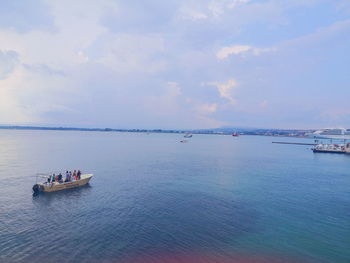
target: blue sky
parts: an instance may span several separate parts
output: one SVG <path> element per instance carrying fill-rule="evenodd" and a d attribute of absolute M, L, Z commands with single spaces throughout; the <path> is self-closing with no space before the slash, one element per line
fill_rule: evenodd
<path fill-rule="evenodd" d="M 7 124 L 129 128 L 211 128 L 225 126 L 276 128 L 317 128 L 339 126 L 350 127 L 350 0 L 167 0 L 123 1 L 109 0 L 94 1 L 90 0 L 71 1 L 65 0 L 37 1 L 2 0 L 0 6 L 0 124 Z"/>

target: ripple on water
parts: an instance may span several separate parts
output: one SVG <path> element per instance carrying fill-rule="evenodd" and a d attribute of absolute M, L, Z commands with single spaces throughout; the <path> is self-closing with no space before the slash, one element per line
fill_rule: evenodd
<path fill-rule="evenodd" d="M 279 256 L 263 255 L 265 254 L 255 255 L 247 255 L 227 253 L 222 255 L 218 255 L 217 253 L 209 254 L 207 252 L 201 253 L 195 253 L 191 253 L 169 254 L 164 253 L 154 254 L 148 254 L 141 256 L 120 260 L 110 260 L 107 262 L 126 263 L 315 263 L 317 262 L 307 261 L 297 258 L 291 258 Z"/>
<path fill-rule="evenodd" d="M 226 136 L 197 136 L 187 145 L 174 144 L 178 135 L 159 135 L 141 136 L 136 134 L 56 132 L 31 132 L 14 134 L 10 133 L 9 147 L 0 147 L 0 177 L 2 184 L 0 195 L 0 262 L 127 262 L 140 263 L 157 262 L 242 263 L 251 262 L 260 263 L 305 262 L 292 257 L 299 254 L 303 259 L 312 258 L 321 259 L 328 263 L 348 263 L 350 255 L 348 249 L 349 185 L 348 174 L 350 163 L 341 156 L 314 155 L 302 148 L 293 146 L 283 147 L 272 145 L 270 139 L 265 137 L 242 137 L 238 141 Z M 46 195 L 31 196 L 31 188 L 35 179 L 29 176 L 34 172 L 72 166 L 78 166 L 96 174 L 90 186 Z M 66 149 L 80 149 L 79 154 Z M 268 253 L 281 253 L 276 256 Z"/>
<path fill-rule="evenodd" d="M 257 216 L 256 212 L 248 208 L 249 206 L 238 201 L 228 201 L 202 193 L 186 193 L 174 191 L 170 192 L 147 193 L 141 198 L 137 198 L 131 203 L 126 204 L 122 198 L 112 207 L 108 206 L 90 207 L 87 203 L 85 208 L 77 211 L 70 210 L 70 200 L 63 194 L 50 195 L 35 197 L 33 201 L 38 212 L 45 213 L 45 217 L 37 216 L 28 229 L 18 230 L 3 238 L 8 244 L 2 252 L 16 261 L 25 261 L 29 259 L 25 255 L 30 255 L 31 259 L 42 259 L 43 253 L 52 255 L 51 260 L 58 260 L 58 255 L 65 255 L 65 260 L 73 262 L 77 260 L 109 260 L 113 258 L 122 258 L 135 252 L 141 253 L 156 254 L 160 251 L 173 252 L 183 252 L 195 250 L 202 248 L 211 249 L 218 249 L 229 246 L 231 242 L 240 236 L 256 230 L 254 221 Z M 62 205 L 57 207 L 54 203 Z"/>

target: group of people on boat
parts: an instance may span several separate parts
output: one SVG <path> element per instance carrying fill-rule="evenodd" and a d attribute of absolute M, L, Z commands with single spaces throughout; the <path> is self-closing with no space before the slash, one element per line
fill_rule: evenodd
<path fill-rule="evenodd" d="M 61 183 L 74 181 L 82 179 L 81 178 L 81 171 L 79 170 L 74 170 L 73 172 L 71 171 L 66 171 L 65 178 L 63 181 L 63 176 L 60 172 L 58 175 L 53 174 L 53 175 L 48 177 L 47 182 L 48 183 L 55 183 L 53 182 Z"/>

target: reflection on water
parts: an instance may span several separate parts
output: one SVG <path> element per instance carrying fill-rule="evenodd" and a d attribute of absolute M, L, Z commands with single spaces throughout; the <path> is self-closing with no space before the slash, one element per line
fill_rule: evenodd
<path fill-rule="evenodd" d="M 174 134 L 145 134 L 83 132 L 28 131 L 0 131 L 0 178 L 2 183 L 0 193 L 0 262 L 131 262 L 135 263 L 162 262 L 217 262 L 226 263 L 265 262 L 350 263 L 350 252 L 348 248 L 350 232 L 349 209 L 350 166 L 349 157 L 344 155 L 314 154 L 303 146 L 271 144 L 271 137 L 242 136 L 233 140 L 231 136 L 204 136 L 196 135 L 186 144 L 177 143 L 182 136 Z M 33 175 L 39 172 L 75 170 L 94 173 L 94 177 L 88 186 L 50 193 L 32 194 L 32 187 L 35 182 Z"/>

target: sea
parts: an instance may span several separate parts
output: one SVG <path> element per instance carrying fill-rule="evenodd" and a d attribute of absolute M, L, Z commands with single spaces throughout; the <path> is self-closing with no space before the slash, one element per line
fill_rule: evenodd
<path fill-rule="evenodd" d="M 272 144 L 273 141 L 312 143 L 311 139 L 256 136 L 195 135 L 185 143 L 179 143 L 185 138 L 180 134 L 63 131 L 0 130 L 0 262 L 56 262 L 189 263 L 266 263 L 350 263 L 350 155 L 340 154 L 312 153 L 311 146 Z M 58 173 L 77 169 L 94 175 L 88 186 L 59 192 L 33 195 L 32 186 L 43 178 L 36 178 L 37 173 Z"/>

